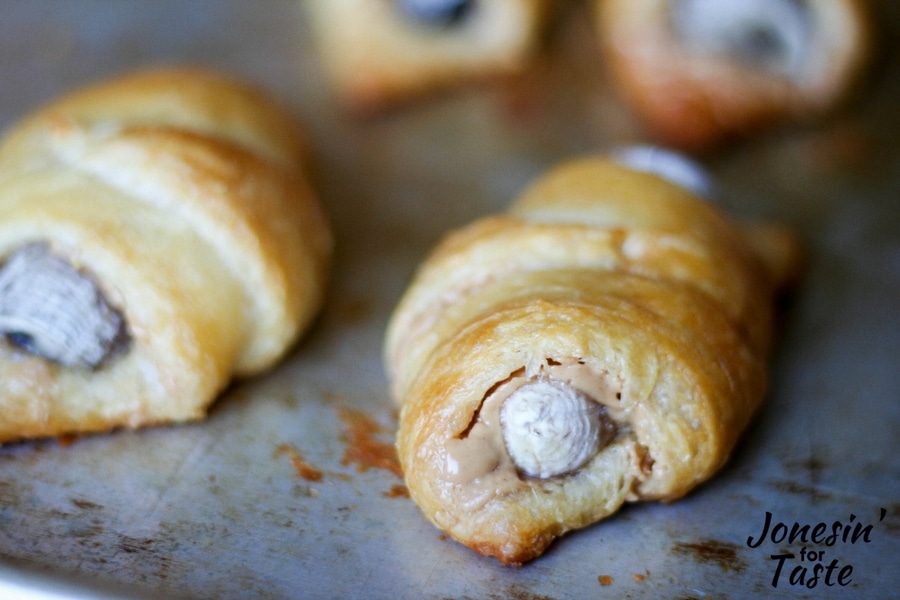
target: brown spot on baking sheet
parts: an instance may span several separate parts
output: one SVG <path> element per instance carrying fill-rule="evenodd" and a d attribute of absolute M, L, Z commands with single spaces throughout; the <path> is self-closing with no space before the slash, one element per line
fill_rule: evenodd
<path fill-rule="evenodd" d="M 141 566 L 132 568 L 141 573 L 140 578 L 142 584 L 157 585 L 161 582 L 183 576 L 186 566 L 181 564 L 175 557 L 176 551 L 183 540 L 197 540 L 208 536 L 208 525 L 180 521 L 176 524 L 161 522 L 155 537 L 131 536 L 119 534 L 113 543 L 112 548 L 118 548 L 125 556 L 119 556 L 114 562 L 125 565 L 132 564 Z"/>
<path fill-rule="evenodd" d="M 119 549 L 129 554 L 140 553 L 146 553 L 152 551 L 154 546 L 155 542 L 152 538 L 135 538 L 128 536 L 121 536 L 119 543 Z"/>
<path fill-rule="evenodd" d="M 97 547 L 101 547 L 103 543 L 95 538 L 101 537 L 105 532 L 105 526 L 103 522 L 97 518 L 88 523 L 78 522 L 77 520 L 73 521 L 71 525 L 67 530 L 67 535 L 77 540 L 78 546 Z"/>
<path fill-rule="evenodd" d="M 363 323 L 374 313 L 369 299 L 357 297 L 347 299 L 333 306 L 333 313 L 336 319 L 342 324 L 351 325 Z"/>
<path fill-rule="evenodd" d="M 741 571 L 746 568 L 746 564 L 738 555 L 739 546 L 731 543 L 714 540 L 702 540 L 697 542 L 678 542 L 671 547 L 676 554 L 688 555 L 698 562 L 717 565 L 724 571 Z"/>
<path fill-rule="evenodd" d="M 489 596 L 490 600 L 557 600 L 553 597 L 535 593 L 525 586 L 520 584 L 512 584 L 507 587 L 504 593 L 494 593 Z"/>
<path fill-rule="evenodd" d="M 17 505 L 20 501 L 18 490 L 14 485 L 8 482 L 0 481 L 0 505 L 5 507 Z"/>
<path fill-rule="evenodd" d="M 858 119 L 850 118 L 841 118 L 792 142 L 791 150 L 797 149 L 792 155 L 803 158 L 797 166 L 810 176 L 815 177 L 824 176 L 838 172 L 873 177 L 878 176 L 880 163 L 873 133 L 866 129 Z"/>
<path fill-rule="evenodd" d="M 286 455 L 288 456 L 298 477 L 300 477 L 307 481 L 316 482 L 321 481 L 323 476 L 322 472 L 305 461 L 299 451 L 289 444 L 285 443 L 280 445 L 276 448 L 275 457 Z"/>
<path fill-rule="evenodd" d="M 333 403 L 339 403 L 347 400 L 340 394 L 327 390 L 322 390 L 322 398 L 327 401 Z"/>
<path fill-rule="evenodd" d="M 828 467 L 828 463 L 826 462 L 827 448 L 813 447 L 807 456 L 801 457 L 792 456 L 782 457 L 782 463 L 788 471 L 792 480 L 799 480 L 807 482 L 810 486 L 816 486 L 820 480 L 822 472 Z"/>
<path fill-rule="evenodd" d="M 395 498 L 399 497 L 404 498 L 408 498 L 410 497 L 408 488 L 402 484 L 396 484 L 389 490 L 383 494 L 386 497 L 391 498 Z"/>
<path fill-rule="evenodd" d="M 81 509 L 86 510 L 92 510 L 103 509 L 103 506 L 89 501 L 80 499 L 72 498 L 70 500 L 73 505 Z"/>
<path fill-rule="evenodd" d="M 887 518 L 883 521 L 885 529 L 892 534 L 897 534 L 900 530 L 900 503 L 894 503 L 887 508 L 886 512 Z"/>
<path fill-rule="evenodd" d="M 296 485 L 293 490 L 293 496 L 297 498 L 317 498 L 319 495 L 319 491 L 311 486 L 305 485 Z"/>
<path fill-rule="evenodd" d="M 796 481 L 788 480 L 777 480 L 769 482 L 770 486 L 777 490 L 794 495 L 806 496 L 813 502 L 821 502 L 833 499 L 833 494 L 811 485 L 803 484 Z"/>
<path fill-rule="evenodd" d="M 599 583 L 603 586 L 608 586 L 612 584 L 613 582 L 613 578 L 609 575 L 600 575 L 598 578 Z"/>
<path fill-rule="evenodd" d="M 779 457 L 786 470 L 799 477 L 806 477 L 813 481 L 818 480 L 820 473 L 829 467 L 829 447 L 818 444 L 814 444 L 805 452 L 801 452 L 794 448 L 783 448 L 778 450 Z"/>
<path fill-rule="evenodd" d="M 66 448 L 72 446 L 81 436 L 74 434 L 64 434 L 57 437 L 57 442 L 60 447 Z"/>
<path fill-rule="evenodd" d="M 297 398 L 292 394 L 284 394 L 279 396 L 279 398 L 287 409 L 292 410 L 297 410 L 300 404 Z"/>
<path fill-rule="evenodd" d="M 345 407 L 340 407 L 338 412 L 339 416 L 345 427 L 342 438 L 347 444 L 341 464 L 345 466 L 355 464 L 358 472 L 364 472 L 372 468 L 387 470 L 399 477 L 403 476 L 396 450 L 393 443 L 377 440 L 378 435 L 385 433 L 385 429 L 370 416 L 361 411 Z"/>
<path fill-rule="evenodd" d="M 811 478 L 815 480 L 820 472 L 827 467 L 827 463 L 820 458 L 811 456 L 800 460 L 789 460 L 785 461 L 785 465 L 790 468 L 796 468 L 802 471 L 810 474 Z"/>

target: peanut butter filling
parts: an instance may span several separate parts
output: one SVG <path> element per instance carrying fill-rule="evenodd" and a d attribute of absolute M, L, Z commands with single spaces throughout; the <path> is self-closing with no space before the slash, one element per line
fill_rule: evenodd
<path fill-rule="evenodd" d="M 599 375 L 578 360 L 570 360 L 563 363 L 548 359 L 535 375 L 527 375 L 523 367 L 488 392 L 468 429 L 447 442 L 443 470 L 448 481 L 471 487 L 472 491 L 503 494 L 515 490 L 527 481 L 564 477 L 575 473 L 606 447 L 617 439 L 627 437 L 630 430 L 618 406 L 622 385 L 608 374 Z"/>

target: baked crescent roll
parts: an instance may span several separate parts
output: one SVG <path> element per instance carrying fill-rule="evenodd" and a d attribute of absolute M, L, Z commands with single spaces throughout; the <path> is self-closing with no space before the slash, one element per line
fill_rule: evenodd
<path fill-rule="evenodd" d="M 535 49 L 547 6 L 547 0 L 309 0 L 304 2 L 325 71 L 340 101 L 354 111 L 367 112 L 439 89 L 443 89 L 466 82 L 515 72 L 523 68 Z"/>
<path fill-rule="evenodd" d="M 253 88 L 210 72 L 172 69 L 137 73 L 77 91 L 24 118 L 0 143 L 0 441 L 198 419 L 233 377 L 258 374 L 278 361 L 310 323 L 322 302 L 332 245 L 330 228 L 304 174 L 305 150 L 295 122 L 274 101 Z"/>
<path fill-rule="evenodd" d="M 873 40 L 871 18 L 866 0 L 814 0 L 803 2 L 792 0 L 595 0 L 603 57 L 613 79 L 627 101 L 660 142 L 690 150 L 705 150 L 733 137 L 749 135 L 780 122 L 815 120 L 835 108 L 855 89 L 872 56 Z"/>
<path fill-rule="evenodd" d="M 774 295 L 796 270 L 797 250 L 789 233 L 776 227 L 747 228 L 733 224 L 694 192 L 673 183 L 641 164 L 599 157 L 566 163 L 539 180 L 504 214 L 488 217 L 447 236 L 421 267 L 393 314 L 386 334 L 385 360 L 393 397 L 401 406 L 397 446 L 409 491 L 428 519 L 462 544 L 509 565 L 537 558 L 557 536 L 603 519 L 628 501 L 677 499 L 714 474 L 725 462 L 766 393 L 766 362 L 772 336 Z"/>

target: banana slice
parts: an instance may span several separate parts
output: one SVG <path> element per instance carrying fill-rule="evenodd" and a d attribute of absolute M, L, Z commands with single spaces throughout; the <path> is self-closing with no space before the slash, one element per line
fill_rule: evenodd
<path fill-rule="evenodd" d="M 15 252 L 0 270 L 0 331 L 15 345 L 28 352 L 68 367 L 98 368 L 123 342 L 126 335 L 125 321 L 119 312 L 111 306 L 89 275 L 74 268 L 63 259 L 51 253 L 45 244 L 30 244 Z"/>

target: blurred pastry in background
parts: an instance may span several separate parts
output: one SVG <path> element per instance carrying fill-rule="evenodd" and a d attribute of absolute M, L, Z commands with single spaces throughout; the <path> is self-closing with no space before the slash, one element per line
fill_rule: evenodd
<path fill-rule="evenodd" d="M 596 16 L 604 60 L 616 87 L 658 142 L 693 152 L 713 148 L 730 139 L 749 136 L 781 122 L 803 122 L 822 118 L 852 94 L 869 64 L 874 45 L 870 10 L 865 0 L 598 0 Z"/>
<path fill-rule="evenodd" d="M 0 141 L 0 442 L 199 419 L 233 377 L 249 376 L 272 368 L 305 331 L 322 305 L 332 249 L 331 228 L 305 176 L 307 153 L 298 124 L 264 92 L 221 75 L 197 69 L 162 69 L 136 73 L 78 90 L 24 118 Z"/>
<path fill-rule="evenodd" d="M 548 4 L 546 0 L 305 0 L 302 5 L 307 9 L 322 62 L 339 101 L 355 112 L 370 112 L 426 93 L 459 85 L 463 83 L 513 73 L 523 68 L 536 48 Z"/>

